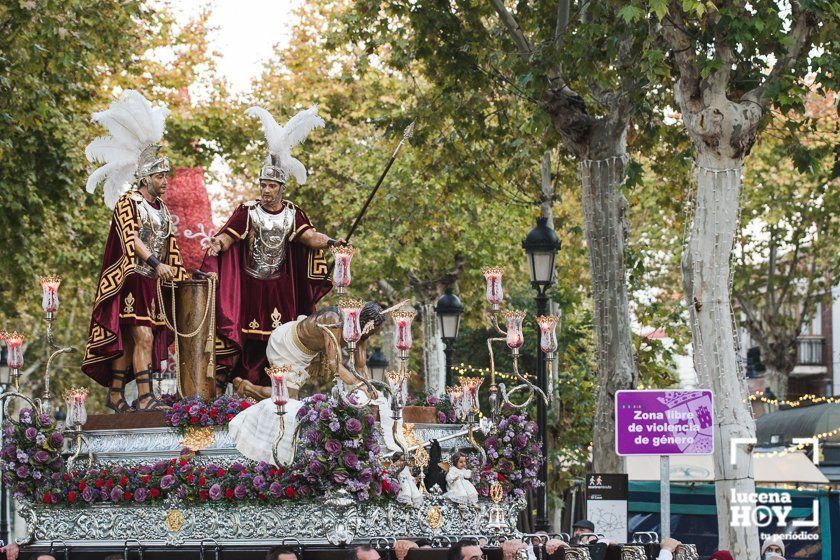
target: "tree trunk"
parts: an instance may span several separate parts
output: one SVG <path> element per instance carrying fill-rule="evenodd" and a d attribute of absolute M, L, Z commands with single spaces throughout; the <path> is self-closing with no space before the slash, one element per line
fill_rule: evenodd
<path fill-rule="evenodd" d="M 687 244 L 682 257 L 683 284 L 688 304 L 692 335 L 694 365 L 701 385 L 713 390 L 715 410 L 715 474 L 719 543 L 718 548 L 731 551 L 735 558 L 754 558 L 759 550 L 758 533 L 755 527 L 732 527 L 731 492 L 750 493 L 755 491 L 752 458 L 752 446 L 740 445 L 736 451 L 736 465 L 732 466 L 730 459 L 730 443 L 733 438 L 755 438 L 755 424 L 746 402 L 747 386 L 737 358 L 730 298 L 730 258 L 737 229 L 742 157 L 731 158 L 721 155 L 718 148 L 734 144 L 723 139 L 716 143 L 694 131 L 693 135 L 697 149 L 697 186 L 693 219 Z M 687 129 L 692 133 L 691 120 L 686 119 Z"/>
<path fill-rule="evenodd" d="M 764 361 L 766 368 L 764 374 L 765 380 L 767 385 L 776 396 L 777 399 L 782 400 L 787 399 L 787 391 L 789 376 L 789 371 L 784 371 Z"/>
<path fill-rule="evenodd" d="M 590 137 L 589 159 L 579 160 L 579 172 L 582 185 L 582 204 L 584 215 L 584 226 L 590 261 L 597 355 L 599 390 L 594 423 L 593 457 L 596 472 L 613 473 L 627 472 L 624 459 L 615 453 L 615 392 L 621 389 L 630 389 L 635 386 L 637 374 L 633 351 L 631 326 L 625 278 L 624 247 L 627 230 L 626 218 L 627 202 L 619 189 L 625 178 L 626 152 L 626 128 L 625 124 L 616 125 L 612 121 L 600 120 L 593 125 Z"/>
<path fill-rule="evenodd" d="M 440 329 L 440 323 L 434 308 L 435 303 L 422 303 L 422 320 L 424 367 L 425 388 L 436 395 L 442 395 L 445 390 L 445 358 Z"/>

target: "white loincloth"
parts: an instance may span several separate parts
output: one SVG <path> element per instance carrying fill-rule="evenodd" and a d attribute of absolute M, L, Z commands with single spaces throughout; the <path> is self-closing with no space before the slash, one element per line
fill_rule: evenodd
<path fill-rule="evenodd" d="M 228 423 L 228 432 L 236 445 L 236 449 L 244 456 L 254 461 L 264 461 L 270 464 L 275 464 L 272 449 L 279 432 L 279 418 L 276 412 L 276 406 L 271 399 L 265 399 L 238 414 Z M 298 400 L 290 399 L 286 406 L 286 412 L 284 416 L 284 435 L 277 449 L 279 461 L 284 465 L 291 462 L 293 454 L 292 442 L 298 422 L 296 416 L 303 403 Z"/>
<path fill-rule="evenodd" d="M 266 355 L 270 364 L 276 366 L 284 364 L 290 365 L 294 373 L 286 378 L 288 389 L 298 390 L 310 378 L 307 369 L 318 353 L 310 350 L 301 342 L 296 332 L 296 328 L 300 320 L 306 317 L 301 315 L 297 320 L 285 323 L 273 330 L 267 343 Z"/>

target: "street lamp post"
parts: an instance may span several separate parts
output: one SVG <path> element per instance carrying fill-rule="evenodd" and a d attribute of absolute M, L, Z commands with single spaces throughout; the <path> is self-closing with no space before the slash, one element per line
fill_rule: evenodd
<path fill-rule="evenodd" d="M 541 216 L 521 244 L 526 253 L 532 285 L 536 291 L 535 299 L 538 317 L 546 314 L 548 302 L 547 291 L 554 281 L 555 259 L 560 243 L 553 228 L 549 227 L 547 218 Z M 542 452 L 544 459 L 539 471 L 539 479 L 546 483 L 537 490 L 537 515 L 535 521 L 535 529 L 539 531 L 549 530 L 547 500 L 547 464 L 548 460 L 547 427 L 547 410 L 545 402 L 541 399 L 537 399 L 537 421 L 542 442 Z M 542 349 L 537 347 L 537 386 L 546 393 L 548 375 L 546 358 Z"/>
<path fill-rule="evenodd" d="M 463 312 L 464 307 L 459 297 L 453 293 L 452 288 L 448 287 L 436 303 L 435 310 L 440 319 L 441 331 L 441 337 L 444 344 L 445 362 L 445 385 L 449 386 L 453 384 L 452 373 L 452 358 L 454 342 L 457 337 L 460 325 L 460 317 Z"/>
<path fill-rule="evenodd" d="M 368 359 L 366 363 L 371 375 L 371 379 L 384 380 L 384 374 L 390 364 L 380 347 L 376 347 Z"/>

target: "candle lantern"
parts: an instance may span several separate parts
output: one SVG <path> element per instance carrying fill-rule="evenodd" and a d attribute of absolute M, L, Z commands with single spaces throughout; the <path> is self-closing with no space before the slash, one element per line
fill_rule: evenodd
<path fill-rule="evenodd" d="M 491 307 L 492 311 L 498 312 L 504 297 L 502 286 L 503 269 L 500 267 L 488 267 L 481 270 L 486 280 L 486 298 Z"/>
<path fill-rule="evenodd" d="M 288 375 L 292 373 L 292 367 L 287 364 L 282 364 L 277 366 L 272 365 L 266 368 L 266 372 L 271 381 L 272 391 L 272 400 L 278 408 L 278 414 L 284 414 L 283 407 L 289 402 L 289 392 L 287 382 Z"/>
<path fill-rule="evenodd" d="M 21 347 L 26 339 L 19 333 L 15 332 L 5 333 L 5 339 L 7 347 L 7 364 L 10 370 L 16 392 L 19 389 L 20 368 L 22 368 L 24 361 Z"/>
<path fill-rule="evenodd" d="M 447 398 L 452 405 L 457 408 L 461 400 L 462 395 L 463 391 L 462 387 L 460 386 L 446 386 L 446 394 Z"/>
<path fill-rule="evenodd" d="M 389 371 L 385 374 L 393 395 L 397 397 L 397 403 L 400 408 L 404 406 L 407 401 L 408 396 L 407 379 L 408 375 L 398 371 Z"/>
<path fill-rule="evenodd" d="M 483 379 L 480 377 L 462 377 L 461 382 L 463 395 L 462 400 L 465 414 L 468 415 L 479 410 L 478 390 L 482 383 Z"/>
<path fill-rule="evenodd" d="M 506 342 L 507 346 L 512 350 L 513 356 L 519 356 L 519 348 L 524 344 L 522 325 L 525 315 L 525 311 L 509 310 L 504 313 L 504 317 L 507 323 Z"/>
<path fill-rule="evenodd" d="M 363 304 L 361 301 L 348 299 L 339 301 L 339 307 L 342 313 L 343 323 L 342 336 L 348 348 L 351 352 L 355 350 L 357 344 L 361 337 L 360 315 Z"/>
<path fill-rule="evenodd" d="M 541 316 L 537 317 L 537 322 L 540 328 L 540 348 L 545 354 L 546 360 L 553 361 L 556 356 L 558 345 L 556 333 L 556 327 L 559 322 L 559 316 L 549 315 L 547 316 Z"/>
<path fill-rule="evenodd" d="M 64 395 L 64 399 L 67 406 L 67 413 L 65 421 L 66 425 L 79 431 L 83 425 L 87 422 L 86 399 L 88 395 L 88 390 L 84 388 L 74 388 L 66 391 Z"/>
<path fill-rule="evenodd" d="M 397 352 L 399 360 L 407 360 L 409 351 L 413 341 L 411 330 L 412 321 L 413 321 L 417 313 L 412 309 L 395 311 L 392 315 L 395 325 L 395 340 L 394 344 Z"/>
<path fill-rule="evenodd" d="M 61 277 L 41 277 L 40 282 L 42 290 L 42 308 L 46 315 L 48 321 L 53 320 L 55 312 L 57 311 L 59 306 L 58 289 L 61 283 Z"/>
<path fill-rule="evenodd" d="M 352 246 L 343 246 L 341 247 L 332 247 L 332 251 L 334 259 L 333 283 L 339 296 L 343 296 L 351 282 L 350 263 L 356 251 Z"/>

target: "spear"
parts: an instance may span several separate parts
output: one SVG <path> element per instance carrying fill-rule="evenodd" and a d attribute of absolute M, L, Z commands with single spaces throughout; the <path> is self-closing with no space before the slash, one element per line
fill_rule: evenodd
<path fill-rule="evenodd" d="M 368 196 L 363 206 L 357 215 L 345 239 L 348 242 L 359 225 L 371 202 L 396 158 L 403 146 L 411 137 L 414 131 L 415 121 L 412 121 L 404 131 L 402 138 L 392 154 L 385 167 L 376 184 Z"/>

